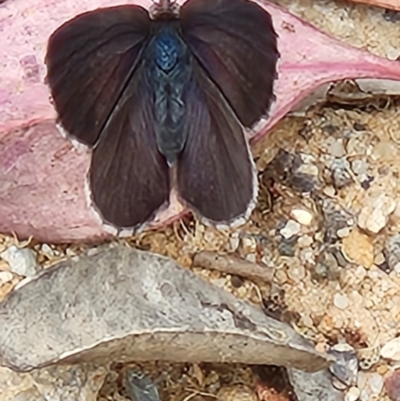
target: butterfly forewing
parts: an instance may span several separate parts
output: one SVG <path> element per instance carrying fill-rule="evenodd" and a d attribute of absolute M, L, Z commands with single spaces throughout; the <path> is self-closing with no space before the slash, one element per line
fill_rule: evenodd
<path fill-rule="evenodd" d="M 93 151 L 89 176 L 92 200 L 104 221 L 119 228 L 137 228 L 153 218 L 157 210 L 168 204 L 170 187 L 169 182 L 169 170 L 165 158 L 158 152 L 157 147 L 153 122 L 154 118 L 154 107 L 152 87 L 148 81 L 148 77 L 143 68 L 139 68 L 135 73 L 134 77 L 129 83 L 120 100 L 118 109 L 114 111 L 103 132 L 100 141 Z"/>
<path fill-rule="evenodd" d="M 271 16 L 262 8 L 254 2 L 249 0 L 188 0 L 181 8 L 180 14 L 183 38 L 204 69 L 222 92 L 239 119 L 244 126 L 250 127 L 268 112 L 274 98 L 273 93 L 273 83 L 276 76 L 276 66 L 279 55 L 277 48 L 277 37 L 274 30 Z"/>
<path fill-rule="evenodd" d="M 186 89 L 185 98 L 185 103 L 187 107 L 186 121 L 187 139 L 186 144 L 178 160 L 177 177 L 178 193 L 183 202 L 210 222 L 231 224 L 241 217 L 247 217 L 254 206 L 254 202 L 257 192 L 257 181 L 251 156 L 241 126 L 232 110 L 216 86 L 194 59 L 192 79 Z"/>
<path fill-rule="evenodd" d="M 101 9 L 82 14 L 64 24 L 53 33 L 49 40 L 46 61 L 48 73 L 47 78 L 58 115 L 62 126 L 72 137 L 89 146 L 93 146 L 97 141 L 107 121 L 117 104 L 126 84 L 133 74 L 149 35 L 150 25 L 149 13 L 144 9 L 138 6 L 127 5 Z"/>

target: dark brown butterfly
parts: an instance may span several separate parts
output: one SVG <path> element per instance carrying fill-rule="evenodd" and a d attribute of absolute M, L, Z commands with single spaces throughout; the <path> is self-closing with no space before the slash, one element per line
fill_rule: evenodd
<path fill-rule="evenodd" d="M 58 28 L 49 39 L 46 61 L 48 71 L 47 80 L 62 127 L 70 136 L 92 149 L 89 183 L 92 202 L 104 221 L 117 228 L 139 228 L 154 218 L 157 211 L 168 205 L 171 187 L 175 188 L 181 202 L 210 223 L 230 225 L 247 218 L 254 206 L 258 188 L 254 165 L 244 131 L 266 115 L 274 98 L 273 89 L 278 57 L 277 38 L 270 15 L 260 6 L 249 0 L 189 0 L 180 7 L 175 3 L 163 0 L 153 6 L 152 14 L 140 6 L 126 5 L 99 9 L 79 15 Z"/>

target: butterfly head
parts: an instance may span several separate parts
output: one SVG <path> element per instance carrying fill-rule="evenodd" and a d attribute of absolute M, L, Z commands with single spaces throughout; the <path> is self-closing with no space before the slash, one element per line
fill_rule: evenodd
<path fill-rule="evenodd" d="M 175 17 L 178 15 L 179 7 L 178 1 L 176 0 L 152 0 L 153 2 L 152 6 L 150 8 L 150 14 L 154 20 L 154 18 L 160 19 Z"/>

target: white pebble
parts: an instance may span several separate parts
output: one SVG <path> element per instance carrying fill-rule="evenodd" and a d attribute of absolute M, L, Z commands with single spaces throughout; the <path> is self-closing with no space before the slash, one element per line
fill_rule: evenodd
<path fill-rule="evenodd" d="M 396 206 L 396 202 L 391 198 L 383 193 L 376 197 L 372 197 L 368 198 L 365 205 L 362 209 L 358 218 L 358 223 L 359 227 L 373 234 L 377 234 L 379 232 L 385 227 L 388 222 L 390 214 L 395 210 Z"/>
<path fill-rule="evenodd" d="M 317 166 L 313 164 L 309 164 L 305 163 L 307 164 L 303 164 L 298 168 L 297 172 L 312 176 L 318 176 L 319 172 L 319 170 Z"/>
<path fill-rule="evenodd" d="M 67 248 L 65 252 L 66 254 L 66 256 L 71 257 L 77 256 L 76 255 L 75 251 L 70 248 Z"/>
<path fill-rule="evenodd" d="M 301 208 L 296 208 L 298 209 L 293 209 L 291 212 L 291 217 L 296 221 L 302 225 L 307 226 L 308 226 L 312 223 L 313 219 L 313 215 L 309 210 Z"/>
<path fill-rule="evenodd" d="M 383 264 L 385 261 L 385 257 L 383 253 L 384 252 L 379 252 L 379 253 L 375 255 L 374 260 L 374 264 L 379 265 Z"/>
<path fill-rule="evenodd" d="M 362 282 L 366 276 L 367 274 L 367 272 L 363 265 L 358 265 L 355 270 L 355 276 L 357 277 L 358 281 L 358 282 Z"/>
<path fill-rule="evenodd" d="M 397 337 L 387 342 L 381 349 L 380 354 L 382 358 L 394 361 L 400 361 L 400 337 Z"/>
<path fill-rule="evenodd" d="M 357 387 L 353 386 L 351 387 L 350 387 L 345 396 L 345 401 L 356 401 L 359 399 L 360 393 L 360 389 Z"/>
<path fill-rule="evenodd" d="M 254 253 L 249 253 L 251 254 L 247 254 L 245 257 L 246 260 L 253 263 L 256 263 L 257 259 L 257 255 Z"/>
<path fill-rule="evenodd" d="M 379 395 L 382 391 L 384 385 L 384 381 L 383 377 L 379 374 L 378 373 L 374 373 L 368 378 L 369 388 L 370 386 L 372 392 L 376 395 Z"/>
<path fill-rule="evenodd" d="M 306 249 L 308 248 L 304 249 L 300 252 L 300 258 L 303 264 L 304 263 L 306 265 L 314 265 L 315 263 L 315 257 L 314 252 L 310 249 Z"/>
<path fill-rule="evenodd" d="M 371 396 L 368 388 L 364 388 L 361 393 L 359 399 L 361 401 L 371 401 Z"/>
<path fill-rule="evenodd" d="M 292 265 L 288 267 L 287 273 L 290 279 L 291 279 L 295 282 L 299 282 L 303 280 L 305 277 L 305 269 L 303 265 L 301 264 L 297 265 Z"/>
<path fill-rule="evenodd" d="M 340 140 L 337 140 L 330 145 L 330 154 L 335 157 L 339 157 L 337 158 L 343 157 L 346 153 L 343 144 Z"/>
<path fill-rule="evenodd" d="M 41 251 L 46 255 L 51 257 L 56 255 L 54 251 L 48 244 L 45 243 L 41 245 Z"/>
<path fill-rule="evenodd" d="M 332 186 L 326 186 L 323 190 L 323 192 L 326 196 L 330 197 L 334 197 L 336 192 L 335 188 Z"/>
<path fill-rule="evenodd" d="M 0 285 L 2 285 L 6 283 L 11 281 L 13 278 L 13 274 L 11 272 L 7 271 L 0 271 Z"/>
<path fill-rule="evenodd" d="M 299 153 L 300 156 L 304 164 L 305 163 L 315 163 L 316 159 L 312 154 L 303 153 Z"/>
<path fill-rule="evenodd" d="M 333 301 L 335 306 L 339 309 L 344 310 L 348 307 L 349 303 L 348 297 L 346 295 L 338 293 L 335 293 Z"/>
<path fill-rule="evenodd" d="M 365 160 L 359 159 L 355 159 L 351 164 L 353 172 L 358 175 L 364 175 L 366 174 L 368 169 L 368 165 Z"/>
<path fill-rule="evenodd" d="M 286 283 L 287 281 L 287 276 L 285 272 L 281 269 L 279 270 L 277 270 L 274 276 L 274 277 L 278 284 L 282 285 Z"/>
<path fill-rule="evenodd" d="M 280 230 L 281 235 L 286 239 L 288 239 L 300 233 L 301 227 L 299 223 L 293 220 L 288 220 L 284 228 Z"/>
<path fill-rule="evenodd" d="M 239 246 L 240 242 L 239 233 L 235 232 L 230 236 L 229 241 L 229 243 L 231 251 L 236 251 Z"/>
<path fill-rule="evenodd" d="M 350 227 L 345 227 L 340 229 L 339 228 L 336 233 L 339 238 L 341 238 L 341 239 L 349 236 L 351 229 Z"/>
<path fill-rule="evenodd" d="M 38 272 L 39 268 L 36 258 L 36 253 L 32 250 L 28 248 L 19 248 L 13 245 L 11 246 L 3 252 L 1 254 L 2 259 L 6 261 L 9 265 L 11 271 L 16 274 L 21 276 L 30 277 L 34 276 Z"/>
<path fill-rule="evenodd" d="M 310 235 L 304 235 L 298 238 L 297 244 L 299 248 L 308 248 L 313 244 L 314 240 Z"/>

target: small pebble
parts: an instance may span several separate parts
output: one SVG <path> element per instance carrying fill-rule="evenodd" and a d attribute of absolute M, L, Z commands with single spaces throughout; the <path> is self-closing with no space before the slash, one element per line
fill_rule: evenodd
<path fill-rule="evenodd" d="M 324 242 L 334 243 L 339 239 L 344 237 L 338 237 L 338 232 L 343 229 L 349 229 L 350 223 L 352 217 L 349 213 L 342 209 L 340 207 L 334 200 L 330 199 L 325 199 L 323 202 L 322 207 L 324 224 L 323 225 L 325 231 L 324 236 Z M 347 232 L 343 233 L 348 235 Z"/>
<path fill-rule="evenodd" d="M 345 395 L 345 401 L 356 401 L 359 399 L 360 393 L 360 389 L 357 387 L 353 386 L 349 388 Z"/>
<path fill-rule="evenodd" d="M 329 150 L 331 155 L 338 158 L 345 156 L 346 152 L 346 151 L 343 145 L 342 140 L 337 140 L 331 144 Z"/>
<path fill-rule="evenodd" d="M 66 256 L 70 257 L 74 257 L 76 256 L 76 252 L 73 249 L 68 247 L 65 252 Z"/>
<path fill-rule="evenodd" d="M 280 285 L 282 285 L 286 283 L 288 278 L 286 272 L 282 269 L 277 269 L 274 276 L 275 281 Z"/>
<path fill-rule="evenodd" d="M 336 192 L 335 188 L 333 186 L 329 185 L 324 187 L 323 192 L 327 197 L 331 197 L 330 198 L 335 196 Z"/>
<path fill-rule="evenodd" d="M 45 243 L 41 245 L 41 252 L 42 252 L 46 255 L 50 257 L 56 256 L 54 250 L 47 244 Z"/>
<path fill-rule="evenodd" d="M 374 248 L 373 239 L 369 236 L 357 229 L 353 229 L 347 237 L 343 238 L 342 243 L 342 251 L 347 260 L 357 264 L 357 265 L 361 265 L 370 270 L 374 262 Z"/>
<path fill-rule="evenodd" d="M 314 164 L 304 163 L 297 169 L 297 173 L 301 173 L 305 175 L 316 176 L 318 176 L 319 172 L 319 171 L 318 167 Z"/>
<path fill-rule="evenodd" d="M 344 310 L 349 306 L 349 301 L 347 296 L 343 294 L 337 293 L 334 296 L 333 302 L 335 306 L 339 309 Z"/>
<path fill-rule="evenodd" d="M 249 253 L 251 254 L 247 254 L 245 257 L 246 260 L 252 263 L 256 263 L 257 261 L 257 257 L 256 253 Z"/>
<path fill-rule="evenodd" d="M 376 368 L 377 374 L 378 372 L 381 376 L 385 376 L 386 374 L 389 370 L 389 366 L 386 364 L 382 364 L 384 365 L 380 365 Z"/>
<path fill-rule="evenodd" d="M 251 253 L 255 253 L 257 246 L 257 244 L 255 238 L 251 236 L 247 236 L 247 235 L 241 238 L 241 242 L 240 244 L 243 255 L 247 255 Z"/>
<path fill-rule="evenodd" d="M 296 221 L 302 225 L 304 226 L 308 226 L 312 223 L 313 219 L 313 215 L 309 210 L 301 208 L 296 208 L 298 209 L 293 209 L 291 212 L 291 217 Z"/>
<path fill-rule="evenodd" d="M 382 346 L 380 353 L 380 355 L 382 358 L 394 361 L 400 361 L 400 337 L 395 337 L 397 338 L 392 339 Z"/>
<path fill-rule="evenodd" d="M 380 232 L 386 225 L 388 223 L 389 217 L 394 211 L 396 207 L 396 202 L 392 198 L 383 193 L 379 195 L 374 197 L 368 197 L 358 217 L 358 226 L 364 230 L 372 234 L 376 234 Z"/>
<path fill-rule="evenodd" d="M 349 236 L 351 229 L 350 227 L 344 227 L 340 229 L 336 232 L 338 238 L 342 239 L 348 236 Z"/>
<path fill-rule="evenodd" d="M 384 385 L 384 380 L 382 376 L 381 376 L 377 373 L 372 373 L 368 380 L 369 384 L 369 388 L 370 387 L 373 394 L 377 396 L 378 395 L 381 393 Z"/>
<path fill-rule="evenodd" d="M 376 265 L 380 265 L 385 262 L 385 257 L 383 253 L 381 252 L 377 253 L 374 258 L 374 262 Z"/>
<path fill-rule="evenodd" d="M 8 271 L 0 271 L 0 285 L 2 285 L 8 282 L 12 281 L 13 277 L 14 277 L 12 273 Z"/>
<path fill-rule="evenodd" d="M 300 237 L 299 236 L 297 243 L 298 247 L 301 248 L 308 248 L 312 245 L 314 241 L 312 237 L 309 235 L 304 235 Z"/>
<path fill-rule="evenodd" d="M 386 260 L 388 264 L 389 269 L 393 271 L 393 269 L 396 273 L 400 273 L 400 234 L 396 234 L 392 236 L 391 236 L 386 240 L 384 253 L 386 256 Z"/>
<path fill-rule="evenodd" d="M 340 159 L 335 159 L 330 167 L 333 184 L 336 189 L 340 189 L 352 183 L 353 181 L 351 174 L 349 173 L 350 167 L 349 163 L 346 159 L 342 158 Z"/>
<path fill-rule="evenodd" d="M 300 252 L 300 259 L 302 263 L 306 266 L 311 266 L 315 265 L 315 258 L 313 250 L 308 248 L 309 249 L 305 248 L 307 249 L 302 249 Z"/>
<path fill-rule="evenodd" d="M 372 182 L 374 181 L 374 177 L 370 176 L 362 176 L 361 179 L 361 186 L 364 190 L 368 190 L 371 186 Z"/>
<path fill-rule="evenodd" d="M 232 252 L 236 251 L 239 246 L 240 242 L 239 233 L 237 232 L 233 232 L 235 233 L 232 233 L 229 239 L 229 245 Z"/>
<path fill-rule="evenodd" d="M 293 236 L 295 237 L 292 237 L 288 240 L 281 241 L 278 245 L 278 251 L 281 256 L 294 257 L 295 255 L 295 246 L 297 239 L 297 237 Z M 294 241 L 291 240 L 294 239 Z"/>
<path fill-rule="evenodd" d="M 295 282 L 299 282 L 303 280 L 305 277 L 305 269 L 303 265 L 302 264 L 296 265 L 292 264 L 294 265 L 289 266 L 287 273 L 288 277 Z"/>
<path fill-rule="evenodd" d="M 385 380 L 384 386 L 388 397 L 393 401 L 400 401 L 400 369 L 395 371 L 394 372 L 394 373 Z"/>
<path fill-rule="evenodd" d="M 145 375 L 142 371 L 134 369 L 128 369 L 125 373 L 125 378 L 124 382 L 126 390 L 130 400 L 135 401 L 160 401 L 160 398 L 157 386 L 151 379 L 149 376 Z"/>
<path fill-rule="evenodd" d="M 19 248 L 13 245 L 11 246 L 3 252 L 2 252 L 0 256 L 8 263 L 12 272 L 20 276 L 31 277 L 36 275 L 39 270 L 39 266 L 36 257 L 36 253 L 32 250 L 28 248 Z"/>
<path fill-rule="evenodd" d="M 230 279 L 232 287 L 234 288 L 238 288 L 242 287 L 243 283 L 244 283 L 244 279 L 241 277 L 234 275 L 230 277 Z"/>
<path fill-rule="evenodd" d="M 357 160 L 353 160 L 351 164 L 352 171 L 357 175 L 364 175 L 367 173 L 368 169 L 368 164 L 365 160 L 361 159 L 355 159 Z"/>
<path fill-rule="evenodd" d="M 301 227 L 299 223 L 293 220 L 288 220 L 284 228 L 280 230 L 280 234 L 286 239 L 288 239 L 294 236 L 299 234 L 301 230 Z"/>
<path fill-rule="evenodd" d="M 358 363 L 356 351 L 353 347 L 346 343 L 338 343 L 329 349 L 329 354 L 333 355 L 335 359 L 334 363 L 329 367 L 330 372 L 340 381 L 345 385 L 350 386 L 356 383 L 357 379 L 358 367 Z"/>
<path fill-rule="evenodd" d="M 312 272 L 312 275 L 315 280 L 326 280 L 324 279 L 333 280 L 338 280 L 340 276 L 341 269 L 336 258 L 330 249 L 326 249 L 318 255 L 317 262 Z"/>

